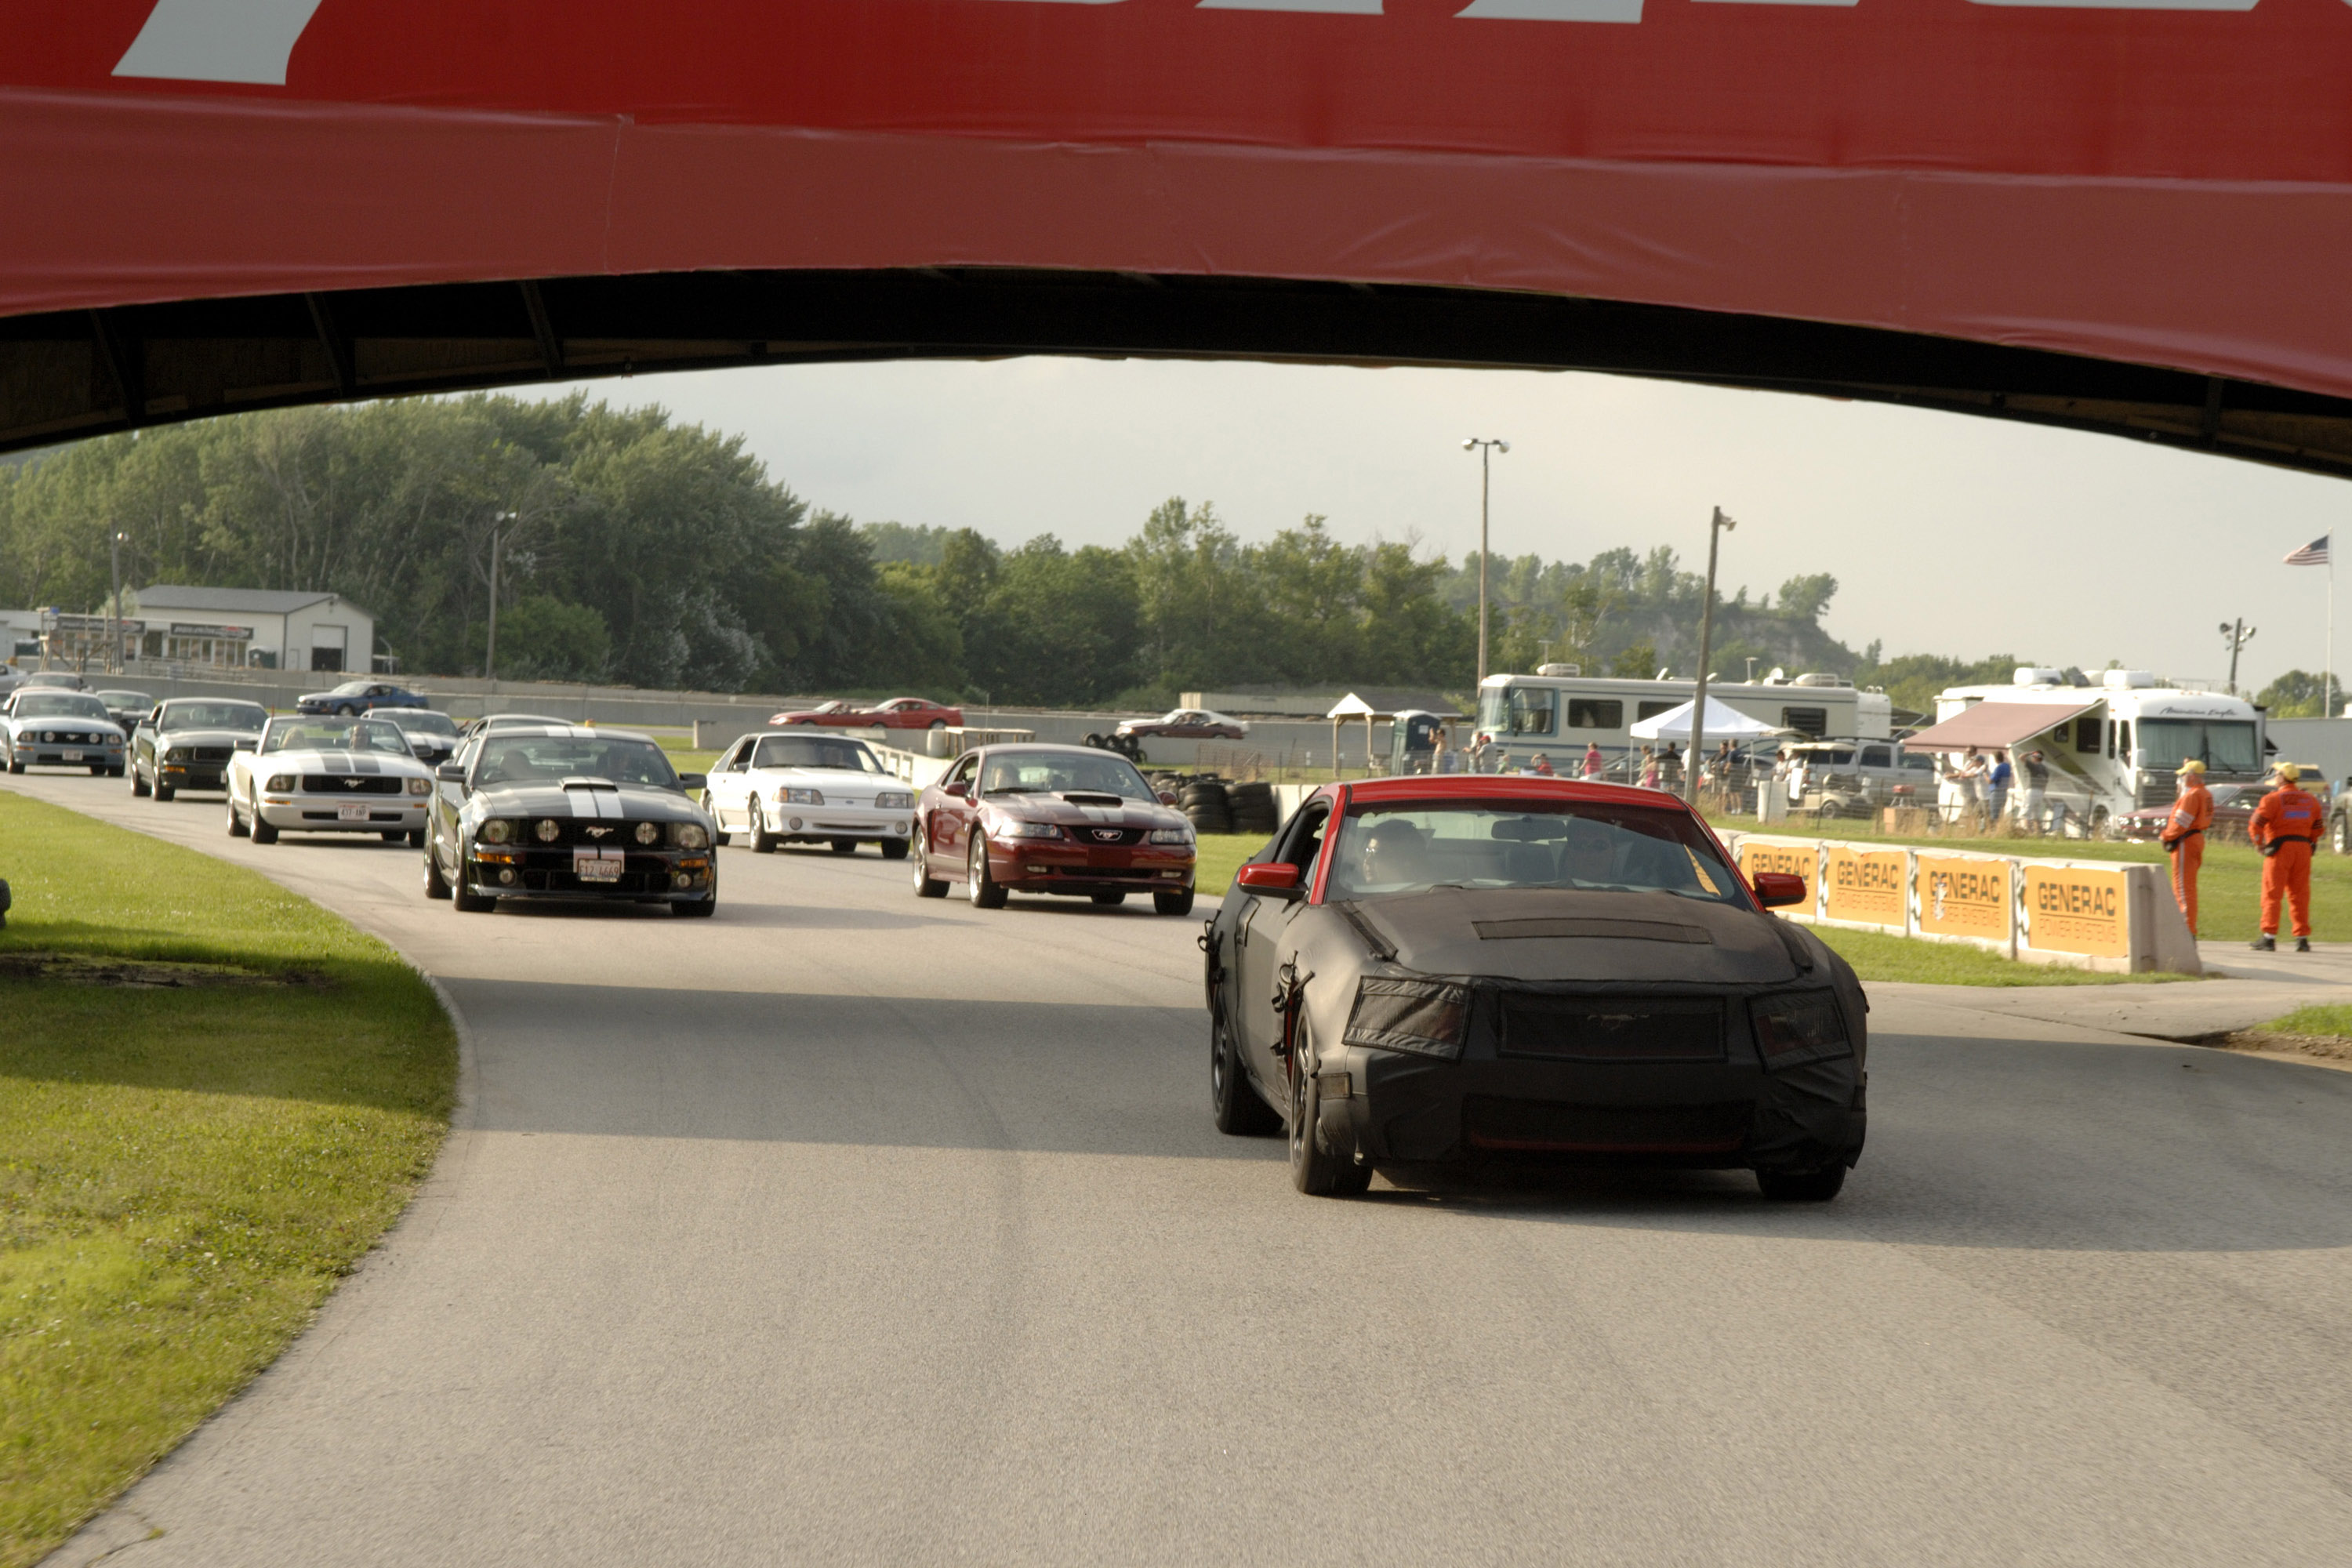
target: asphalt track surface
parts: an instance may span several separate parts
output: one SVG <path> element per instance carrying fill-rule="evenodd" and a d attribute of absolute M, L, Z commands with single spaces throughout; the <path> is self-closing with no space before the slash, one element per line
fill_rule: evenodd
<path fill-rule="evenodd" d="M 405 1219 L 278 1365 L 52 1562 L 122 1564 L 766 1563 L 2324 1563 L 2352 1558 L 2352 1075 L 1904 1000 L 1875 1014 L 1871 1149 L 1832 1206 L 1770 1206 L 1744 1174 L 1617 1175 L 1310 1200 L 1289 1190 L 1277 1142 L 1223 1139 L 1210 1126 L 1194 921 L 1020 900 L 999 913 L 913 899 L 899 863 L 729 849 L 715 921 L 641 911 L 460 915 L 421 896 L 415 852 L 364 842 L 229 840 L 217 796 L 134 802 L 120 782 L 28 774 L 16 787 L 256 867 L 394 942 L 448 988 L 468 1037 L 464 1108 L 440 1165 Z"/>

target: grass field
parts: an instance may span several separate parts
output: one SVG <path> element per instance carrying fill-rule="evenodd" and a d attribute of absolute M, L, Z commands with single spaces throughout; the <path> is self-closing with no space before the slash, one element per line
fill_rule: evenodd
<path fill-rule="evenodd" d="M 2308 1005 L 2263 1026 L 2267 1030 L 2291 1034 L 2352 1038 L 2352 1005 Z"/>
<path fill-rule="evenodd" d="M 0 1568 L 30 1564 L 161 1457 L 273 1358 L 396 1216 L 433 1158 L 446 1129 L 457 1068 L 454 1033 L 428 987 L 385 946 L 249 871 L 0 791 L 0 865 L 16 898 L 0 945 L 6 1022 L 0 1037 Z"/>
<path fill-rule="evenodd" d="M 2029 838 L 1910 837 L 1881 835 L 1867 822 L 1836 822 L 1818 830 L 1793 822 L 1759 830 L 1750 817 L 1712 819 L 1718 831 L 1765 831 L 1782 837 L 1833 838 L 2045 858 L 2164 864 L 2168 857 L 2156 845 Z M 2252 939 L 2259 928 L 2259 892 L 2263 858 L 2249 845 L 2211 844 L 2205 852 L 2200 881 L 2200 935 L 2208 939 Z M 2323 848 L 2314 858 L 2312 913 L 2315 941 L 2352 941 L 2352 857 L 2339 857 Z"/>

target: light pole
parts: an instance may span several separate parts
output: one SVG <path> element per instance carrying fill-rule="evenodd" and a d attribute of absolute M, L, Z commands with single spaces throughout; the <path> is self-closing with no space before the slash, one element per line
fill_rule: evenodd
<path fill-rule="evenodd" d="M 1490 487 L 1490 458 L 1494 451 L 1508 452 L 1510 444 L 1505 439 L 1470 437 L 1462 442 L 1463 450 L 1477 449 L 1481 459 L 1481 521 L 1479 558 L 1478 628 L 1476 683 L 1482 693 L 1488 668 L 1488 533 Z"/>
<path fill-rule="evenodd" d="M 2256 634 L 2256 628 L 2249 626 L 2240 618 L 2233 622 L 2221 623 L 2219 630 L 2229 648 L 2230 658 L 2229 689 L 2231 696 L 2236 696 L 2236 679 L 2241 650 Z"/>
<path fill-rule="evenodd" d="M 484 678 L 495 689 L 495 651 L 499 594 L 500 532 L 500 524 L 514 522 L 520 514 L 510 510 L 495 514 L 490 553 L 488 619 Z"/>
<path fill-rule="evenodd" d="M 116 531 L 111 533 L 110 543 L 112 597 L 110 601 L 108 671 L 119 674 L 121 668 L 121 582 L 120 559 L 121 546 L 129 540 L 126 532 Z"/>
<path fill-rule="evenodd" d="M 1711 644 L 1712 615 L 1720 534 L 1735 528 L 1737 522 L 1718 507 L 1714 508 L 1710 526 L 1708 563 L 1703 604 L 1696 679 L 1690 729 L 1692 744 L 1685 761 L 1684 784 L 1686 801 L 1696 807 L 1698 802 L 1698 778 L 1704 754 L 1705 721 Z"/>

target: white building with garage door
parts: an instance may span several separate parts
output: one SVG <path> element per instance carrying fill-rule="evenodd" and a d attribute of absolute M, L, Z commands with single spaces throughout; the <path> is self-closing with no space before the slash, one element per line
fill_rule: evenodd
<path fill-rule="evenodd" d="M 134 606 L 126 609 L 141 622 L 141 657 L 198 667 L 274 668 L 308 671 L 371 673 L 374 639 L 373 614 L 334 595 L 305 591 L 253 590 L 158 584 L 137 591 Z"/>

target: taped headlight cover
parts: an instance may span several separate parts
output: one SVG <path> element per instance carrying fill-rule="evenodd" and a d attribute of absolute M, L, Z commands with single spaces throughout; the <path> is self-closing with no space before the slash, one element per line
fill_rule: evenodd
<path fill-rule="evenodd" d="M 1469 989 L 1464 984 L 1368 977 L 1361 980 L 1344 1036 L 1344 1043 L 1457 1060 L 1463 1054 L 1469 1017 Z"/>
<path fill-rule="evenodd" d="M 1822 990 L 1775 994 L 1752 1000 L 1750 1006 L 1758 1048 L 1767 1068 L 1777 1069 L 1853 1056 L 1852 1041 L 1834 993 Z"/>

